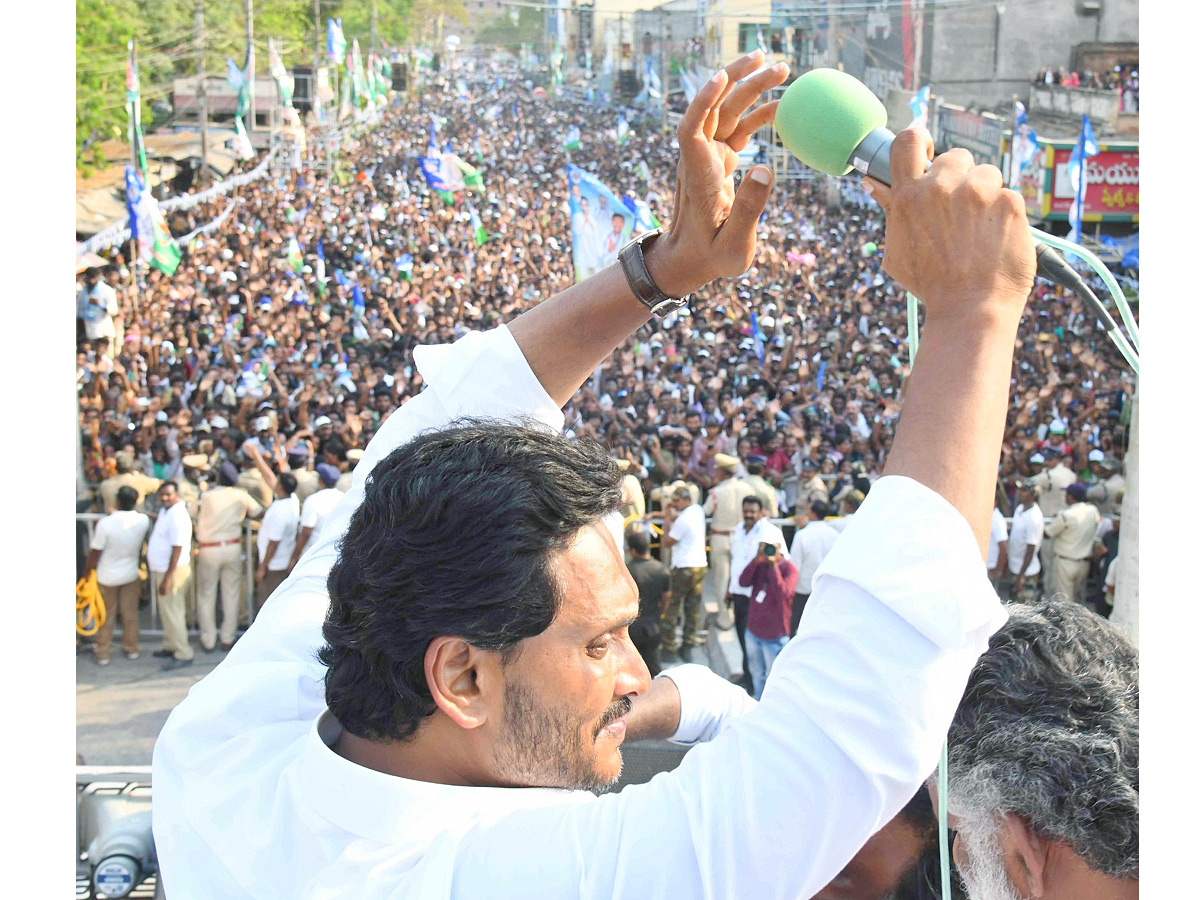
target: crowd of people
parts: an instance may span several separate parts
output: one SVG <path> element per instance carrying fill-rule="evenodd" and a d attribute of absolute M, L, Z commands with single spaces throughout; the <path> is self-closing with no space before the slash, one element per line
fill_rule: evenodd
<path fill-rule="evenodd" d="M 514 101 L 488 106 L 433 83 L 413 99 L 398 99 L 377 127 L 356 132 L 333 168 L 290 172 L 245 186 L 221 231 L 194 240 L 173 276 L 143 268 L 139 287 L 120 251 L 107 269 L 86 271 L 79 293 L 78 383 L 85 479 L 97 487 L 93 509 L 113 511 L 116 488 L 127 482 L 139 490 L 138 509 L 156 512 L 158 484 L 172 481 L 199 527 L 204 488 L 228 483 L 250 492 L 249 518 L 270 506 L 284 473 L 291 473 L 304 527 L 295 544 L 274 550 L 259 578 L 271 587 L 321 521 L 311 498 L 343 487 L 358 455 L 389 414 L 422 390 L 411 350 L 507 322 L 573 282 L 564 165 L 569 159 L 614 189 L 643 199 L 660 221 L 669 221 L 673 187 L 674 142 L 650 121 L 636 118 L 628 141 L 615 141 L 615 111 L 537 96 L 512 73 L 471 79 L 477 97 L 500 89 Z M 729 475 L 754 487 L 767 517 L 833 518 L 851 512 L 880 472 L 903 400 L 909 360 L 906 296 L 882 271 L 882 213 L 852 184 L 835 200 L 821 181 L 780 183 L 760 223 L 758 256 L 743 278 L 699 292 L 680 313 L 647 325 L 613 355 L 566 408 L 569 431 L 601 441 L 628 469 L 630 515 L 669 509 L 681 484 L 702 504 Z M 1041 511 L 1052 518 L 1064 504 L 1069 484 L 1103 485 L 1111 519 L 1126 443 L 1131 377 L 1078 299 L 1050 285 L 1037 285 L 1019 334 L 998 509 L 1012 517 L 1025 479 L 1042 483 Z M 427 187 L 417 160 L 426 153 L 432 124 L 438 143 L 479 164 L 485 187 L 447 201 Z M 195 207 L 173 226 L 181 232 L 216 216 L 225 199 Z M 711 528 L 731 533 L 742 512 L 736 503 Z M 234 526 L 225 520 L 199 543 L 233 540 Z M 488 240 L 477 245 L 466 197 L 475 205 Z M 561 149 L 570 124 L 587 136 L 579 150 Z M 721 560 L 719 596 L 741 589 Z M 288 257 L 294 238 L 303 258 Z"/>
<path fill-rule="evenodd" d="M 1057 68 L 1047 67 L 1041 70 L 1032 77 L 1032 83 L 1042 85 L 1056 85 L 1064 87 L 1115 91 L 1121 95 L 1121 111 L 1136 113 L 1139 108 L 1139 73 L 1135 65 L 1118 65 L 1109 70 L 1102 71 L 1087 69 L 1080 71 L 1068 70 L 1061 65 Z"/>

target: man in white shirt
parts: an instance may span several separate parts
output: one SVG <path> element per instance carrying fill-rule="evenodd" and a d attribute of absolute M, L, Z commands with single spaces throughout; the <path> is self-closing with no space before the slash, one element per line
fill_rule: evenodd
<path fill-rule="evenodd" d="M 1011 594 L 1013 600 L 1031 601 L 1036 597 L 1037 576 L 1042 572 L 1038 552 L 1042 543 L 1045 526 L 1045 517 L 1038 503 L 1039 487 L 1029 479 L 1020 483 L 1017 493 L 1018 505 L 1014 513 L 1008 544 L 1008 568 L 1014 579 Z"/>
<path fill-rule="evenodd" d="M 161 507 L 148 543 L 147 561 L 163 627 L 163 648 L 152 655 L 168 659 L 162 668 L 166 671 L 192 665 L 194 652 L 190 646 L 186 622 L 186 597 L 191 575 L 192 539 L 192 523 L 174 482 L 167 481 L 159 488 L 158 495 Z"/>
<path fill-rule="evenodd" d="M 824 520 L 830 510 L 824 501 L 817 499 L 808 508 L 798 511 L 794 517 L 797 529 L 794 535 L 789 555 L 799 574 L 791 615 L 790 634 L 795 637 L 805 607 L 813 589 L 813 579 L 819 567 L 829 553 L 841 532 Z"/>
<path fill-rule="evenodd" d="M 1004 616 L 982 565 L 1017 329 L 1036 265 L 1020 196 L 1002 190 L 1000 173 L 953 149 L 934 160 L 928 131 L 899 133 L 891 150 L 892 188 L 871 184 L 888 214 L 888 271 L 926 304 L 926 325 L 887 468 L 814 582 L 813 613 L 776 661 L 761 704 L 748 712 L 745 691 L 695 667 L 652 684 L 627 634 L 638 613 L 638 593 L 601 518 L 621 502 L 619 469 L 592 446 L 560 438 L 563 404 L 650 314 L 620 267 L 610 267 L 493 331 L 413 352 L 427 388 L 390 417 L 370 444 L 349 493 L 288 579 L 229 656 L 173 712 L 154 749 L 155 841 L 163 890 L 192 897 L 523 898 L 809 897 L 831 880 L 870 836 L 895 815 L 936 767 L 942 740 L 974 663 Z M 762 63 L 757 51 L 715 75 L 697 94 L 680 125 L 680 187 L 670 231 L 640 247 L 658 292 L 677 298 L 746 268 L 771 179 L 766 167 L 752 168 L 732 201 L 720 165 L 772 116 L 769 105 L 740 118 L 757 95 L 786 78 L 786 68 L 768 69 L 728 92 Z M 706 742 L 677 769 L 604 798 L 571 788 L 612 783 L 625 734 Z M 463 417 L 542 423 L 543 428 L 495 424 L 447 426 Z"/>
<path fill-rule="evenodd" d="M 255 577 L 258 587 L 256 599 L 256 612 L 286 578 L 297 539 L 300 519 L 300 504 L 296 494 L 297 478 L 289 472 L 284 472 L 278 477 L 275 488 L 277 498 L 266 511 L 257 538 L 258 564 Z"/>
<path fill-rule="evenodd" d="M 671 598 L 662 615 L 662 651 L 666 660 L 677 651 L 684 662 L 690 662 L 693 648 L 700 644 L 699 632 L 702 588 L 707 572 L 706 523 L 702 507 L 694 501 L 687 485 L 678 484 L 672 490 L 669 504 L 664 511 L 664 525 L 663 546 L 670 549 Z M 682 615 L 682 644 L 676 635 Z"/>
<path fill-rule="evenodd" d="M 112 345 L 116 335 L 115 317 L 119 317 L 120 311 L 115 290 L 102 279 L 98 268 L 90 268 L 85 274 L 85 286 L 78 296 L 78 307 L 77 314 L 84 324 L 85 335 L 89 341 L 95 341 L 106 337 Z"/>
<path fill-rule="evenodd" d="M 341 474 L 331 463 L 319 463 L 315 468 L 323 488 L 315 492 L 302 503 L 300 514 L 300 529 L 288 567 L 294 567 L 299 560 L 314 535 L 319 535 L 325 521 L 346 495 L 335 487 Z"/>
<path fill-rule="evenodd" d="M 985 563 L 988 569 L 993 585 L 998 585 L 1003 573 L 1007 571 L 1008 547 L 1008 527 L 1004 516 L 999 507 L 994 507 L 992 514 L 988 549 Z"/>
<path fill-rule="evenodd" d="M 107 614 L 104 622 L 95 635 L 94 656 L 98 665 L 109 665 L 113 628 L 119 611 L 122 629 L 122 649 L 128 659 L 139 658 L 139 630 L 138 611 L 141 589 L 139 566 L 142 549 L 151 526 L 149 516 L 134 510 L 139 498 L 137 490 L 129 486 L 122 486 L 116 491 L 117 510 L 97 522 L 84 572 L 86 578 L 94 569 Z"/>
<path fill-rule="evenodd" d="M 760 543 L 773 543 L 783 552 L 787 551 L 786 541 L 781 530 L 768 519 L 761 500 L 756 494 L 742 499 L 742 521 L 734 530 L 731 542 L 731 556 L 729 589 L 725 600 L 733 606 L 735 627 L 742 652 L 744 686 L 748 686 L 749 666 L 745 643 L 745 633 L 752 588 L 740 585 L 739 579 L 748 565 L 755 559 Z"/>

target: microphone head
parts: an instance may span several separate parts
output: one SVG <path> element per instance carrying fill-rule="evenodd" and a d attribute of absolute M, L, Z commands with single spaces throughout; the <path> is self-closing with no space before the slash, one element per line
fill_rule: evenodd
<path fill-rule="evenodd" d="M 786 89 L 779 102 L 775 118 L 775 125 L 782 142 L 800 161 L 812 168 L 830 175 L 843 176 L 853 170 L 849 161 L 853 152 L 873 129 L 886 126 L 887 114 L 882 102 L 859 80 L 837 69 L 818 68 L 801 75 Z"/>

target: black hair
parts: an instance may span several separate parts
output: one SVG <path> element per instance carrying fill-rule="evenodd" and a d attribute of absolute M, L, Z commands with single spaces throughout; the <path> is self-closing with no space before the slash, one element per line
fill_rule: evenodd
<path fill-rule="evenodd" d="M 748 504 L 754 504 L 761 510 L 764 505 L 762 499 L 756 494 L 755 494 L 744 497 L 742 503 L 743 507 Z"/>
<path fill-rule="evenodd" d="M 830 508 L 826 502 L 818 498 L 812 501 L 810 505 L 810 509 L 811 517 L 817 520 L 823 520 L 830 514 Z"/>
<path fill-rule="evenodd" d="M 296 477 L 289 472 L 284 472 L 278 476 L 278 481 L 283 488 L 286 495 L 290 495 L 295 492 L 298 484 Z"/>
<path fill-rule="evenodd" d="M 586 440 L 569 440 L 540 426 L 464 420 L 418 437 L 393 451 L 372 470 L 365 483 L 364 497 L 339 545 L 339 556 L 327 579 L 330 601 L 319 658 L 326 666 L 326 703 L 347 732 L 367 739 L 396 741 L 410 738 L 435 708 L 424 674 L 424 655 L 433 638 L 454 635 L 481 649 L 510 654 L 523 639 L 542 633 L 554 619 L 562 599 L 551 556 L 568 546 L 575 533 L 621 507 L 621 471 L 598 443 Z"/>
<path fill-rule="evenodd" d="M 626 531 L 626 543 L 631 553 L 640 556 L 648 555 L 650 548 L 649 537 L 643 529 L 637 528 Z"/>
<path fill-rule="evenodd" d="M 116 502 L 118 510 L 123 511 L 130 511 L 134 509 L 138 500 L 138 491 L 134 488 L 127 485 L 122 485 L 118 490 L 116 496 Z"/>

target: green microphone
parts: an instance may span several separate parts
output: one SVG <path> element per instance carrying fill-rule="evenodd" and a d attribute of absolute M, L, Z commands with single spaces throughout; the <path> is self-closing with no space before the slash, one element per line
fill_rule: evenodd
<path fill-rule="evenodd" d="M 776 112 L 775 126 L 783 145 L 806 166 L 839 178 L 855 170 L 890 187 L 890 153 L 895 134 L 886 127 L 887 113 L 882 103 L 862 82 L 845 72 L 828 68 L 818 68 L 801 75 L 784 92 Z M 1051 247 L 1036 240 L 1037 275 L 1076 292 L 1110 334 L 1118 330 L 1113 319 L 1087 284 Z"/>
<path fill-rule="evenodd" d="M 860 81 L 847 73 L 835 69 L 819 68 L 801 75 L 783 93 L 776 113 L 775 125 L 784 146 L 809 167 L 836 177 L 843 176 L 855 170 L 890 185 L 890 149 L 895 136 L 886 126 L 887 114 L 882 102 Z"/>

